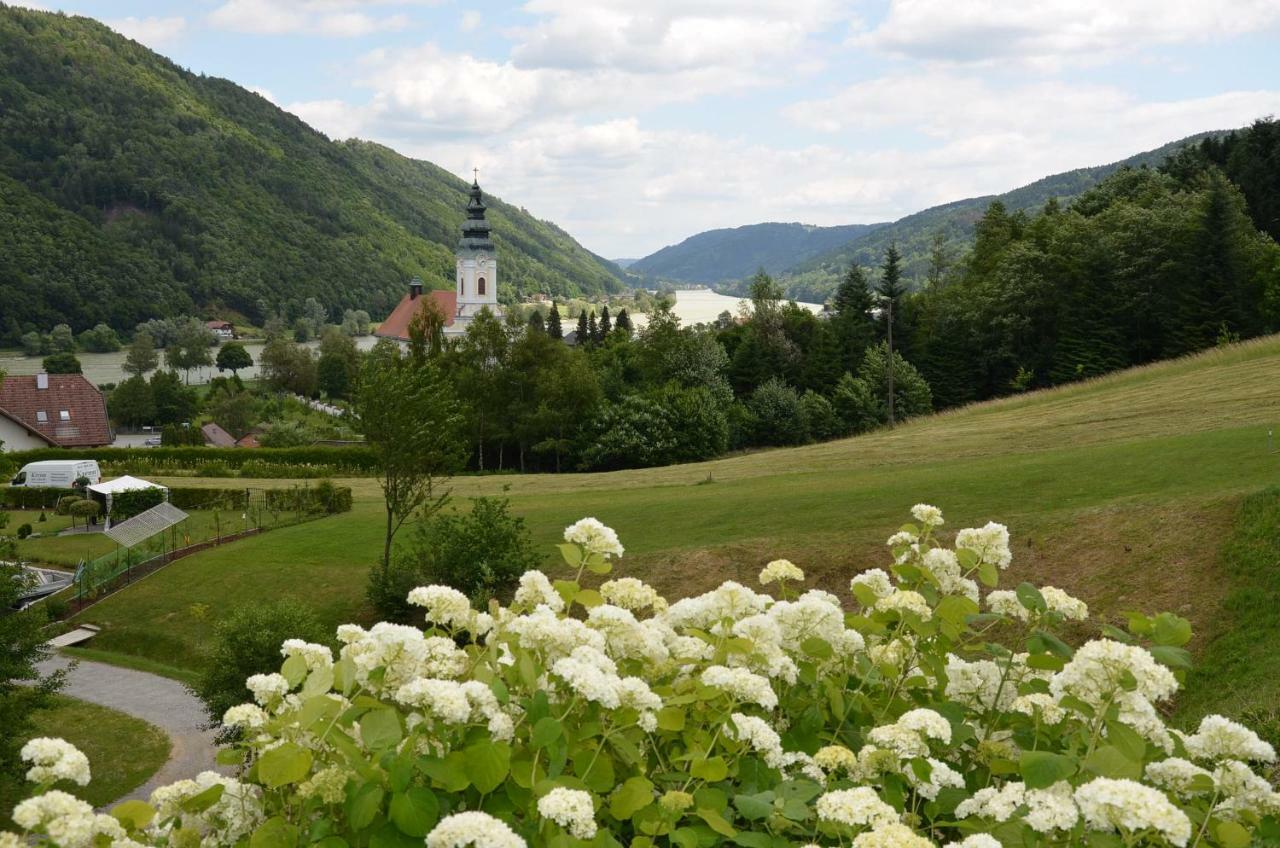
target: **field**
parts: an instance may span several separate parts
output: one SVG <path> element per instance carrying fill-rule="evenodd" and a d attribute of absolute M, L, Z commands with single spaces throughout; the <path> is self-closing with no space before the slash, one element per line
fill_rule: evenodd
<path fill-rule="evenodd" d="M 1016 562 L 1009 577 L 1057 585 L 1086 599 L 1097 616 L 1119 621 L 1122 611 L 1171 609 L 1189 617 L 1197 626 L 1196 651 L 1203 654 L 1231 637 L 1230 598 L 1259 574 L 1224 557 L 1224 541 L 1243 531 L 1238 522 L 1244 498 L 1277 481 L 1280 460 L 1268 432 L 1280 418 L 1280 336 L 1076 385 L 958 410 L 886 431 L 833 443 L 751 454 L 695 465 L 591 475 L 467 477 L 453 482 L 455 497 L 506 493 L 549 555 L 563 525 L 591 514 L 617 529 L 629 551 L 619 571 L 647 579 L 672 596 L 697 592 L 728 578 L 749 581 L 767 560 L 784 555 L 804 567 L 816 584 L 846 595 L 850 575 L 886 561 L 882 541 L 905 519 L 911 504 L 927 500 L 945 509 L 949 529 L 995 519 L 1011 526 Z M 106 628 L 93 647 L 184 669 L 200 666 L 202 646 L 219 616 L 236 603 L 292 595 L 313 604 L 328 623 L 367 619 L 364 579 L 380 548 L 381 505 L 375 480 L 342 480 L 356 490 L 356 508 L 348 514 L 269 533 L 185 559 L 91 608 L 82 617 Z M 1280 675 L 1251 687 L 1249 700 L 1263 700 L 1280 690 Z M 1214 694 L 1192 696 L 1197 709 L 1211 708 L 1224 690 L 1219 677 Z M 1233 708 L 1249 707 L 1236 695 Z"/>

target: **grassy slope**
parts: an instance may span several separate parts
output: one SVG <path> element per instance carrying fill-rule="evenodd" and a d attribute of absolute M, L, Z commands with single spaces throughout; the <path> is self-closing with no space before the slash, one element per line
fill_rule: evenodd
<path fill-rule="evenodd" d="M 88 755 L 93 778 L 87 787 L 77 788 L 74 794 L 96 806 L 109 804 L 146 782 L 168 759 L 171 746 L 168 736 L 160 729 L 146 722 L 109 708 L 67 697 L 58 697 L 54 707 L 36 712 L 37 734 L 64 738 Z"/>
<path fill-rule="evenodd" d="M 1075 591 L 1104 616 L 1132 608 L 1176 610 L 1196 621 L 1199 645 L 1219 634 L 1219 607 L 1228 588 L 1218 550 L 1234 523 L 1240 498 L 1275 480 L 1280 454 L 1268 454 L 1267 429 L 1280 415 L 1273 377 L 1280 365 L 1280 336 L 1081 384 L 958 410 L 883 432 L 834 443 L 747 455 L 694 465 L 607 474 L 463 478 L 453 486 L 459 496 L 508 490 L 514 505 L 548 551 L 563 525 L 590 513 L 617 528 L 629 550 L 621 572 L 644 577 L 674 596 L 698 591 L 730 577 L 748 581 L 769 558 L 784 555 L 802 564 L 818 584 L 845 593 L 850 574 L 885 561 L 882 540 L 900 524 L 911 504 L 926 499 L 945 508 L 951 528 L 994 519 L 1009 523 L 1017 547 L 1013 579 L 1027 577 Z M 108 626 L 95 647 L 140 655 L 178 666 L 199 664 L 199 650 L 214 621 L 191 615 L 191 603 L 209 604 L 215 612 L 254 598 L 294 595 L 315 604 L 330 623 L 368 615 L 363 604 L 364 575 L 378 548 L 380 507 L 374 480 L 352 480 L 358 503 L 351 514 L 269 534 L 192 557 L 87 611 L 84 617 Z"/>

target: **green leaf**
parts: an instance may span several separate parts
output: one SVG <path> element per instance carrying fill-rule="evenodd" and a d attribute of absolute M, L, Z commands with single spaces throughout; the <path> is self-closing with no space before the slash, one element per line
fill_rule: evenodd
<path fill-rule="evenodd" d="M 367 748 L 373 751 L 384 751 L 397 745 L 403 737 L 399 714 L 395 709 L 383 708 L 366 713 L 360 720 L 360 737 Z"/>
<path fill-rule="evenodd" d="M 295 654 L 286 659 L 281 668 L 281 673 L 289 683 L 291 687 L 295 687 L 304 680 L 307 674 L 307 666 L 304 658 L 300 655 Z"/>
<path fill-rule="evenodd" d="M 146 827 L 152 820 L 156 813 L 150 805 L 140 800 L 129 800 L 115 806 L 111 811 L 111 815 L 117 819 L 123 826 L 136 830 L 140 830 Z"/>
<path fill-rule="evenodd" d="M 303 780 L 309 773 L 313 758 L 310 751 L 292 742 L 285 742 L 279 746 L 268 751 L 259 759 L 257 766 L 259 776 L 268 787 L 276 788 Z"/>
<path fill-rule="evenodd" d="M 1151 635 L 1152 640 L 1156 645 L 1165 646 L 1180 647 L 1185 645 L 1192 639 L 1192 625 L 1188 620 L 1169 612 L 1159 613 L 1154 619 Z"/>
<path fill-rule="evenodd" d="M 1146 740 L 1138 733 L 1128 726 L 1118 721 L 1110 721 L 1106 723 L 1107 733 L 1107 741 L 1123 755 L 1130 760 L 1141 763 L 1145 759 L 1147 745 Z"/>
<path fill-rule="evenodd" d="M 424 837 L 439 819 L 439 803 L 434 793 L 424 787 L 414 786 L 401 793 L 393 794 L 389 808 L 389 818 L 403 834 L 414 837 Z"/>
<path fill-rule="evenodd" d="M 269 819 L 257 828 L 253 833 L 249 843 L 250 848 L 294 848 L 298 842 L 298 828 L 278 816 Z"/>
<path fill-rule="evenodd" d="M 667 731 L 677 732 L 683 730 L 685 726 L 685 711 L 678 707 L 665 707 L 657 712 L 657 724 L 659 729 Z"/>
<path fill-rule="evenodd" d="M 1117 748 L 1111 745 L 1106 745 L 1095 750 L 1085 759 L 1083 766 L 1086 770 L 1098 776 L 1116 779 L 1128 779 L 1137 780 L 1141 778 L 1143 769 L 1140 761 L 1136 761 L 1126 756 Z"/>
<path fill-rule="evenodd" d="M 771 797 L 767 800 L 763 796 L 772 796 L 772 793 L 762 793 L 758 795 L 739 794 L 734 796 L 733 801 L 734 806 L 744 818 L 753 821 L 765 819 L 772 813 L 774 808 Z"/>
<path fill-rule="evenodd" d="M 637 812 L 650 804 L 653 799 L 653 783 L 643 776 L 635 776 L 628 779 L 613 792 L 610 801 L 610 813 L 619 820 L 628 820 Z"/>
<path fill-rule="evenodd" d="M 215 784 L 181 802 L 180 809 L 184 812 L 196 814 L 202 813 L 210 808 L 220 800 L 225 790 L 223 784 Z"/>
<path fill-rule="evenodd" d="M 334 685 L 335 675 L 332 667 L 324 667 L 311 672 L 307 677 L 299 695 L 304 699 L 329 692 Z"/>
<path fill-rule="evenodd" d="M 1047 604 L 1039 589 L 1029 582 L 1022 582 L 1015 589 L 1016 597 L 1024 608 L 1034 612 L 1043 612 L 1047 610 Z"/>
<path fill-rule="evenodd" d="M 503 783 L 509 773 L 511 750 L 505 743 L 495 743 L 486 741 L 475 744 L 465 749 L 464 769 L 471 783 L 483 794 L 491 792 Z"/>
<path fill-rule="evenodd" d="M 710 782 L 717 782 L 723 780 L 728 774 L 728 768 L 725 760 L 720 756 L 710 758 L 694 760 L 691 767 L 691 776 Z"/>
<path fill-rule="evenodd" d="M 590 608 L 602 605 L 604 601 L 598 591 L 591 589 L 583 589 L 577 593 L 575 601 L 585 608 Z"/>
<path fill-rule="evenodd" d="M 1237 822 L 1228 820 L 1219 822 L 1214 826 L 1214 831 L 1222 848 L 1247 848 L 1252 842 L 1252 837 L 1249 831 Z"/>
<path fill-rule="evenodd" d="M 804 653 L 809 656 L 821 659 L 826 659 L 832 657 L 834 652 L 830 644 L 821 638 L 815 637 L 811 637 L 804 640 L 801 644 L 801 648 Z"/>
<path fill-rule="evenodd" d="M 770 836 L 765 833 L 746 831 L 739 831 L 733 838 L 734 843 L 749 848 L 771 848 L 774 843 Z"/>
<path fill-rule="evenodd" d="M 1027 751 L 1022 753 L 1019 764 L 1019 770 L 1028 789 L 1044 789 L 1074 774 L 1077 768 L 1075 760 L 1067 756 L 1041 751 Z"/>
<path fill-rule="evenodd" d="M 986 562 L 981 562 L 978 567 L 977 573 L 980 581 L 989 588 L 997 586 L 999 581 L 997 568 L 994 564 Z"/>
<path fill-rule="evenodd" d="M 1028 656 L 1026 662 L 1029 667 L 1040 670 L 1059 671 L 1065 666 L 1065 660 L 1061 657 L 1048 653 L 1044 654 L 1032 654 Z"/>
<path fill-rule="evenodd" d="M 382 788 L 374 783 L 366 783 L 358 788 L 348 802 L 348 821 L 351 827 L 357 831 L 366 828 L 374 820 L 381 808 L 384 795 Z"/>
<path fill-rule="evenodd" d="M 546 716 L 538 720 L 531 731 L 530 746 L 536 750 L 547 746 L 559 739 L 565 733 L 560 721 L 550 716 Z"/>
<path fill-rule="evenodd" d="M 557 546 L 561 553 L 567 565 L 572 569 L 576 569 L 582 564 L 583 558 L 582 550 L 578 545 L 569 543 L 562 543 Z"/>
<path fill-rule="evenodd" d="M 244 751 L 233 748 L 225 748 L 219 750 L 216 755 L 215 759 L 218 764 L 231 766 L 240 765 L 244 762 Z"/>
<path fill-rule="evenodd" d="M 1163 645 L 1154 645 L 1149 650 L 1153 657 L 1159 662 L 1172 668 L 1181 669 L 1188 669 L 1192 667 L 1191 655 L 1185 648 Z"/>
<path fill-rule="evenodd" d="M 735 837 L 737 832 L 729 822 L 723 818 L 719 812 L 708 808 L 697 808 L 696 813 L 711 829 L 720 834 L 731 838 Z"/>

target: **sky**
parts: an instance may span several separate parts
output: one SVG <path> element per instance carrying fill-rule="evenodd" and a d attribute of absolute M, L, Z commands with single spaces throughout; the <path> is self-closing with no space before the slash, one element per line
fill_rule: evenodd
<path fill-rule="evenodd" d="M 475 167 L 486 190 L 564 228 L 588 248 L 610 258 L 637 258 L 707 229 L 778 220 L 830 225 L 892 220 L 938 203 L 1004 191 L 1063 170 L 1112 162 L 1196 132 L 1241 126 L 1280 110 L 1280 0 L 528 0 L 522 3 L 434 0 L 34 0 L 22 4 L 93 16 L 194 71 L 229 78 L 297 115 L 332 138 L 367 138 L 470 178 Z"/>

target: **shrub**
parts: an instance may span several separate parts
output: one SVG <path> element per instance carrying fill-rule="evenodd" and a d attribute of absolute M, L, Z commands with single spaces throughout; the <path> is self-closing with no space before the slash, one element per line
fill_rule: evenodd
<path fill-rule="evenodd" d="M 511 516 L 507 499 L 479 497 L 473 501 L 470 513 L 438 513 L 416 525 L 406 550 L 399 554 L 386 572 L 378 564 L 371 572 L 368 596 L 378 612 L 389 620 L 407 622 L 413 617 L 406 597 L 414 587 L 431 583 L 445 584 L 482 605 L 495 596 L 507 593 L 524 571 L 535 567 L 541 558 L 534 548 L 522 518 Z"/>
<path fill-rule="evenodd" d="M 16 533 L 17 539 L 24 540 L 31 536 L 34 531 L 32 525 L 29 523 L 24 523 L 17 528 Z"/>
<path fill-rule="evenodd" d="M 998 523 L 961 531 L 944 546 L 940 511 L 922 503 L 888 543 L 891 562 L 851 579 L 852 613 L 827 591 L 804 591 L 802 570 L 781 559 L 760 571 L 761 592 L 733 583 L 670 605 L 641 581 L 623 578 L 585 589 L 584 572 L 606 575 L 623 549 L 613 531 L 590 518 L 567 528 L 561 551 L 571 573 L 553 585 L 541 572 L 526 572 L 509 608 L 477 612 L 459 591 L 440 585 L 415 588 L 408 601 L 425 609 L 426 630 L 392 625 L 340 627 L 341 654 L 335 662 L 325 645 L 287 642 L 280 671 L 246 680 L 255 702 L 233 705 L 221 717 L 227 728 L 247 730 L 232 748 L 243 767 L 235 779 L 208 773 L 116 810 L 130 839 L 150 844 L 354 845 L 426 845 L 430 848 L 554 846 L 764 846 L 841 845 L 855 848 L 1237 847 L 1273 844 L 1280 798 L 1251 764 L 1275 762 L 1276 751 L 1252 731 L 1221 716 L 1208 716 L 1193 733 L 1172 732 L 1161 717 L 1188 664 L 1189 622 L 1174 615 L 1129 613 L 1126 631 L 1103 625 L 1102 634 L 1073 650 L 1059 634 L 1086 627 L 1086 605 L 1054 587 L 996 588 L 1012 557 L 1007 530 Z M 223 630 L 211 668 L 232 668 L 252 640 L 261 651 L 245 672 L 279 657 L 263 632 L 286 616 L 272 612 Z M 88 832 L 93 812 L 57 797 L 30 803 L 15 816 L 40 832 Z M 246 692 L 227 676 L 225 692 Z"/>
<path fill-rule="evenodd" d="M 113 522 L 120 522 L 152 508 L 165 500 L 165 490 L 156 487 L 113 493 L 110 511 L 110 517 Z"/>
<path fill-rule="evenodd" d="M 755 427 L 753 437 L 754 443 L 762 445 L 786 445 L 803 444 L 809 440 L 808 426 L 800 400 L 795 390 L 777 378 L 771 378 L 752 393 L 747 404 L 753 418 Z"/>
<path fill-rule="evenodd" d="M 278 668 L 281 660 L 281 645 L 284 640 L 294 638 L 315 642 L 326 642 L 328 638 L 311 607 L 293 599 L 283 599 L 235 608 L 215 626 L 208 658 L 203 671 L 194 689 L 204 704 L 212 726 L 219 726 L 226 710 L 244 701 L 248 694 L 246 679 L 253 675 L 266 673 Z"/>

